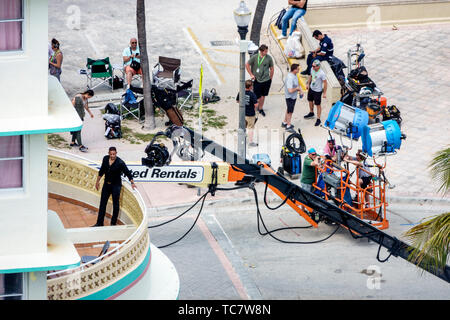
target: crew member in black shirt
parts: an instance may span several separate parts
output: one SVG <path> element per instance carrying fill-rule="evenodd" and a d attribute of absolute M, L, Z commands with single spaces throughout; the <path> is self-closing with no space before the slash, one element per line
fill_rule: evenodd
<path fill-rule="evenodd" d="M 107 203 L 110 196 L 112 194 L 113 204 L 113 213 L 111 221 L 111 225 L 116 225 L 120 207 L 119 199 L 122 185 L 121 176 L 123 173 L 127 176 L 131 183 L 132 189 L 136 188 L 130 171 L 123 160 L 117 157 L 117 151 L 115 147 L 110 147 L 109 150 L 108 155 L 104 156 L 101 167 L 99 171 L 95 187 L 99 191 L 100 181 L 103 175 L 105 175 L 104 183 L 102 190 L 97 222 L 94 226 L 103 226 Z"/>

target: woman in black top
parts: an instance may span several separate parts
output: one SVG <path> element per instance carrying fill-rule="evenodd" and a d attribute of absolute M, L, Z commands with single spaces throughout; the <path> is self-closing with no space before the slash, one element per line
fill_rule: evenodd
<path fill-rule="evenodd" d="M 111 221 L 111 225 L 116 225 L 119 212 L 120 204 L 119 202 L 121 189 L 122 185 L 121 178 L 122 173 L 126 175 L 130 181 L 133 189 L 136 188 L 131 174 L 124 161 L 117 156 L 117 151 L 115 147 L 110 147 L 108 154 L 103 158 L 101 167 L 99 171 L 96 183 L 96 189 L 99 190 L 100 182 L 102 176 L 105 175 L 105 179 L 102 190 L 97 222 L 94 226 L 103 226 L 107 203 L 110 196 L 112 194 L 113 204 L 113 213 Z"/>

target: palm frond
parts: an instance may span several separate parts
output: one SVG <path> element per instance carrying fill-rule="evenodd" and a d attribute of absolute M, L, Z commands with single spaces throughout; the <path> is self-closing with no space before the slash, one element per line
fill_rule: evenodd
<path fill-rule="evenodd" d="M 404 235 L 413 242 L 410 251 L 409 260 L 416 264 L 421 264 L 426 270 L 437 269 L 443 269 L 447 263 L 450 256 L 449 254 L 450 246 L 450 212 L 448 212 L 434 217 L 408 230 Z"/>
<path fill-rule="evenodd" d="M 440 185 L 437 192 L 447 193 L 450 189 L 450 147 L 437 152 L 429 165 L 430 172 L 433 179 L 437 181 Z"/>

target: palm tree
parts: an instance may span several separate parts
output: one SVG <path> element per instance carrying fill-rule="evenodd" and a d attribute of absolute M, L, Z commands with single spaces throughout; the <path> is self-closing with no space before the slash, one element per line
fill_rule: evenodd
<path fill-rule="evenodd" d="M 138 40 L 140 52 L 141 57 L 140 58 L 142 71 L 144 100 L 145 115 L 145 119 L 144 128 L 148 130 L 152 130 L 156 127 L 155 122 L 153 105 L 151 97 L 151 81 L 149 63 L 147 49 L 146 25 L 145 6 L 145 0 L 137 0 L 136 13 Z"/>
<path fill-rule="evenodd" d="M 409 260 L 417 264 L 422 262 L 427 270 L 436 269 L 444 269 L 449 258 L 450 244 L 450 212 L 448 212 L 434 217 L 408 230 L 405 234 L 412 242 L 411 252 L 409 258 Z M 450 190 L 450 147 L 448 147 L 436 153 L 429 166 L 432 178 L 440 182 L 438 192 L 445 194 Z"/>
<path fill-rule="evenodd" d="M 255 45 L 259 46 L 261 29 L 266 7 L 268 0 L 258 0 L 252 24 L 250 39 Z"/>

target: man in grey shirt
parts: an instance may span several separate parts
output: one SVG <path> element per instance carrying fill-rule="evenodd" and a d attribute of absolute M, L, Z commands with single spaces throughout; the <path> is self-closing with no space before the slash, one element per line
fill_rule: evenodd
<path fill-rule="evenodd" d="M 303 97 L 303 93 L 299 84 L 297 75 L 299 71 L 299 65 L 295 63 L 291 65 L 291 70 L 288 74 L 285 80 L 285 96 L 287 108 L 284 121 L 282 122 L 282 126 L 287 130 L 291 130 L 295 127 L 291 123 L 292 116 L 294 109 L 296 101 L 297 95 L 298 92 L 301 98 Z"/>
<path fill-rule="evenodd" d="M 314 118 L 314 104 L 317 108 L 317 118 L 315 126 L 319 126 L 321 122 L 320 118 L 321 116 L 321 103 L 322 93 L 324 99 L 326 99 L 327 83 L 326 77 L 325 73 L 321 70 L 320 61 L 315 59 L 312 64 L 312 69 L 308 79 L 307 87 L 308 93 L 307 97 L 309 104 L 310 112 L 304 116 L 305 119 Z"/>

